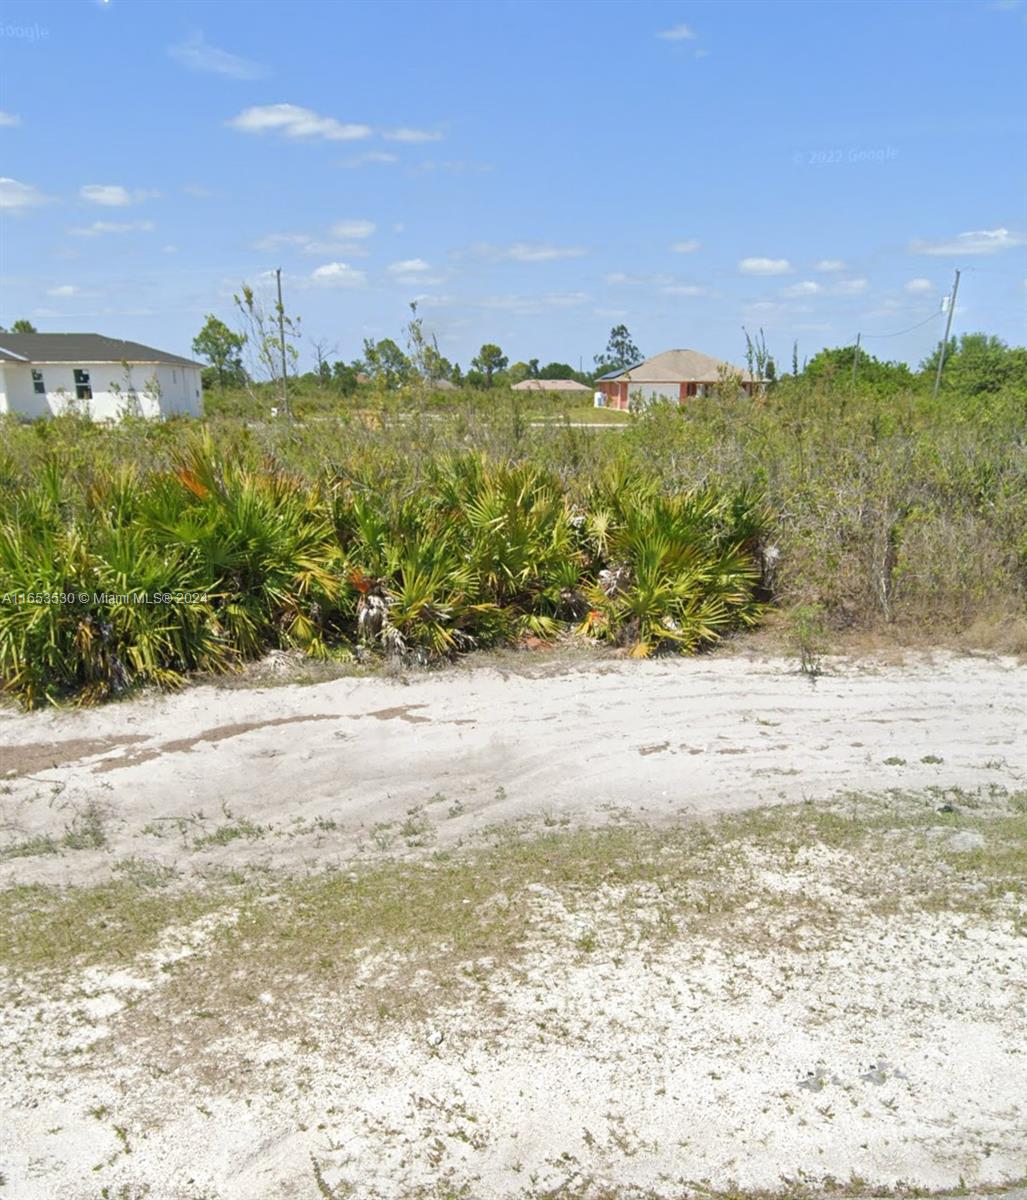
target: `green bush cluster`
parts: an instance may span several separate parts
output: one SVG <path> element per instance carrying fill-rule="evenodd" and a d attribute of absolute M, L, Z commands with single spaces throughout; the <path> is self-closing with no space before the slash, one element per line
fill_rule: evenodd
<path fill-rule="evenodd" d="M 252 467 L 205 431 L 186 433 L 160 466 L 78 460 L 64 430 L 43 438 L 56 442 L 27 476 L 7 460 L 6 508 L 0 526 L 0 681 L 27 705 L 68 696 L 99 701 L 142 682 L 175 687 L 190 671 L 222 671 L 275 647 L 295 647 L 317 656 L 354 649 L 430 659 L 533 635 L 547 639 L 568 628 L 648 654 L 664 646 L 689 651 L 757 619 L 758 545 L 764 515 L 755 496 L 707 487 L 667 496 L 650 476 L 619 472 L 569 487 L 550 471 L 527 463 L 497 463 L 474 451 L 435 457 L 417 484 L 371 460 L 344 473 L 327 467 L 312 481 L 291 473 L 271 457 Z M 87 441 L 102 445 L 102 437 L 82 426 Z"/>
<path fill-rule="evenodd" d="M 207 593 L 207 606 L 72 610 L 4 606 L 0 614 L 0 671 L 6 686 L 24 697 L 109 694 L 139 678 L 173 684 L 191 669 L 217 669 L 276 646 L 300 646 L 319 654 L 361 644 L 360 614 L 369 648 L 430 655 L 568 628 L 640 648 L 692 646 L 755 617 L 754 580 L 784 610 L 816 607 L 826 631 L 864 630 L 902 641 L 972 630 L 1023 630 L 1027 586 L 1027 388 L 1007 382 L 990 391 L 946 386 L 934 401 L 928 382 L 856 385 L 845 375 L 826 379 L 786 377 L 762 397 L 730 390 L 677 407 L 653 407 L 612 430 L 581 427 L 556 405 L 543 421 L 537 397 L 502 389 L 429 401 L 399 391 L 369 403 L 358 395 L 293 421 L 229 415 L 102 427 L 71 416 L 29 425 L 0 420 L 0 591 L 172 589 Z M 207 489 L 202 497 L 190 491 L 186 478 Z"/>

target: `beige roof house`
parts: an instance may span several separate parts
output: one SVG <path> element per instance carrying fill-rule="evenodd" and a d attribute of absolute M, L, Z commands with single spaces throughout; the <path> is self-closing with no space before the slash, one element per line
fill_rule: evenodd
<path fill-rule="evenodd" d="M 605 394 L 609 407 L 626 408 L 633 397 L 644 404 L 657 399 L 685 401 L 690 397 L 703 396 L 726 377 L 732 376 L 739 380 L 743 389 L 752 392 L 754 380 L 748 371 L 698 351 L 689 349 L 674 349 L 660 353 L 629 368 L 610 372 L 596 379 L 596 388 Z"/>
<path fill-rule="evenodd" d="M 725 372 L 733 374 L 745 382 L 752 382 L 749 372 L 699 351 L 688 349 L 675 349 L 660 353 L 615 376 L 620 381 L 631 383 L 644 383 L 691 382 L 718 383 Z"/>
<path fill-rule="evenodd" d="M 513 386 L 513 390 L 540 392 L 580 393 L 588 393 L 592 391 L 589 387 L 574 380 L 566 379 L 527 379 Z"/>

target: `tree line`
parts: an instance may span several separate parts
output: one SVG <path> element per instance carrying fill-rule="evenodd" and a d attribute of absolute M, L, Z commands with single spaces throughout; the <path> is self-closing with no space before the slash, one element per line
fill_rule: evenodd
<path fill-rule="evenodd" d="M 612 327 L 605 349 L 593 358 L 593 370 L 586 371 L 561 361 L 542 362 L 537 358 L 512 362 L 497 343 L 484 343 L 465 369 L 442 354 L 435 338 L 426 332 L 415 302 L 410 305 L 411 314 L 403 332 L 405 350 L 394 338 L 363 339 L 362 354 L 349 362 L 335 356 L 337 347 L 320 338 L 310 342 L 315 368 L 300 375 L 295 369 L 300 357 L 295 343 L 301 335 L 299 319 L 274 306 L 265 308 L 247 284 L 234 299 L 242 328 L 234 329 L 212 313 L 192 342 L 192 352 L 207 362 L 204 385 L 223 389 L 281 380 L 283 360 L 291 376 L 348 395 L 364 382 L 388 389 L 418 385 L 486 389 L 511 386 L 529 379 L 547 380 L 570 379 L 591 386 L 597 377 L 609 371 L 627 368 L 643 359 L 625 324 Z"/>

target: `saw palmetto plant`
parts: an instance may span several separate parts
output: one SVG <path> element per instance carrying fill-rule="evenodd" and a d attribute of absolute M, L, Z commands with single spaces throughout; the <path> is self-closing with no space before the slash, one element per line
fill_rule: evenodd
<path fill-rule="evenodd" d="M 578 484 L 532 463 L 493 460 L 474 452 L 436 454 L 414 476 L 382 458 L 324 471 L 314 480 L 265 455 L 257 462 L 247 444 L 225 445 L 205 430 L 171 445 L 156 465 L 45 456 L 30 475 L 8 465 L 8 492 L 0 523 L 0 673 L 3 688 L 27 704 L 69 698 L 95 702 L 142 684 L 176 687 L 192 672 L 220 672 L 275 648 L 295 648 L 312 655 L 363 653 L 441 659 L 469 649 L 580 632 L 647 654 L 663 649 L 692 650 L 756 620 L 757 542 L 763 518 L 759 503 L 743 494 L 708 489 L 667 496 L 653 478 L 619 468 Z"/>

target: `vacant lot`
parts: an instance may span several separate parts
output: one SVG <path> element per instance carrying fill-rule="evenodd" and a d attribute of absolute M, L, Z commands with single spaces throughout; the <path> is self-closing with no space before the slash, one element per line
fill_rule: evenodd
<path fill-rule="evenodd" d="M 678 1197 L 741 1189 L 847 1188 L 1005 1184 L 1027 1173 L 1027 827 L 1023 701 L 1027 671 L 1010 660 L 942 657 L 896 665 L 834 661 L 814 688 L 786 662 L 727 659 L 455 672 L 400 681 L 349 677 L 315 686 L 195 691 L 83 712 L 0 716 L 5 834 L 2 853 L 3 1175 L 13 1196 L 217 1200 L 283 1197 Z"/>

